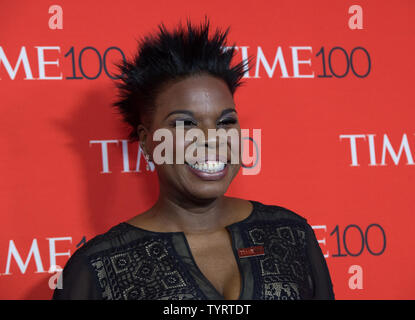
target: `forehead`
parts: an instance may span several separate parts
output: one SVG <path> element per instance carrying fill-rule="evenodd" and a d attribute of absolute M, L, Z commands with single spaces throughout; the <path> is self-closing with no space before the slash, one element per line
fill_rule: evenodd
<path fill-rule="evenodd" d="M 192 76 L 166 86 L 158 96 L 156 100 L 157 114 L 161 116 L 178 109 L 192 110 L 195 114 L 210 113 L 216 113 L 221 111 L 222 109 L 234 107 L 234 103 L 232 95 L 226 83 L 221 79 L 207 75 L 200 75 L 196 76 Z"/>

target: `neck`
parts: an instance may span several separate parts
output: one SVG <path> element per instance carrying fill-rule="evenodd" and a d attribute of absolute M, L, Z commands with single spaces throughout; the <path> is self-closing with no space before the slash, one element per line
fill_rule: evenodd
<path fill-rule="evenodd" d="M 204 200 L 196 199 L 185 199 L 174 196 L 175 195 L 169 196 L 164 194 L 160 194 L 158 201 L 153 207 L 159 219 L 172 227 L 176 231 L 182 231 L 186 233 L 203 233 L 216 231 L 226 225 L 227 197 L 223 196 L 217 198 Z"/>

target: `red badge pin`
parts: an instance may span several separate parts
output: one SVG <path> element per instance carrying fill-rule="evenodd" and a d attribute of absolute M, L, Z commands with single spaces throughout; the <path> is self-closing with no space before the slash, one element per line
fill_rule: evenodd
<path fill-rule="evenodd" d="M 240 258 L 251 257 L 255 256 L 264 255 L 264 247 L 262 246 L 253 246 L 251 247 L 238 249 L 238 255 Z"/>

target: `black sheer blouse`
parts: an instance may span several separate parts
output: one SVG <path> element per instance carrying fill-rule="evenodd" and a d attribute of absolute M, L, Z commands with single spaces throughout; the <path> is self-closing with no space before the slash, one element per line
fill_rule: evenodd
<path fill-rule="evenodd" d="M 55 289 L 52 299 L 101 299 L 118 300 L 122 299 L 153 300 L 223 300 L 224 298 L 215 288 L 199 269 L 193 257 L 184 233 L 180 232 L 155 232 L 142 229 L 123 222 L 106 232 L 91 239 L 74 253 L 68 261 L 62 273 L 62 289 Z M 247 218 L 226 227 L 232 236 L 232 245 L 242 278 L 242 284 L 239 300 L 327 299 L 334 299 L 333 287 L 327 265 L 312 228 L 303 217 L 283 207 L 265 204 L 251 200 L 254 209 Z"/>

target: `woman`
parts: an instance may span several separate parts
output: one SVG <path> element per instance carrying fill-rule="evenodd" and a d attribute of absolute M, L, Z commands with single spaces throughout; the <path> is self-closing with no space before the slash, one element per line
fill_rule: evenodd
<path fill-rule="evenodd" d="M 205 156 L 192 163 L 155 164 L 160 187 L 159 198 L 149 210 L 115 226 L 105 233 L 90 240 L 73 254 L 63 270 L 63 289 L 55 289 L 53 299 L 305 299 L 334 299 L 332 284 L 326 263 L 313 231 L 304 218 L 285 208 L 256 201 L 228 197 L 224 195 L 240 168 L 240 163 L 230 162 L 231 146 L 227 143 L 228 158 Z M 174 157 L 181 143 L 185 151 L 192 141 L 176 140 L 176 126 L 183 120 L 183 130 L 198 129 L 205 133 L 210 129 L 241 130 L 233 97 L 247 67 L 248 61 L 230 67 L 235 48 L 223 49 L 229 29 L 224 32 L 217 30 L 213 37 L 209 37 L 209 23 L 207 19 L 198 29 L 187 22 L 187 28 L 179 27 L 170 33 L 161 24 L 157 37 L 145 37 L 135 58 L 118 66 L 121 70 L 120 99 L 114 103 L 132 129 L 130 139 L 139 141 L 147 160 L 152 162 L 158 142 L 153 137 L 156 130 L 167 129 L 174 137 Z M 216 139 L 198 141 L 198 148 L 217 148 Z"/>

